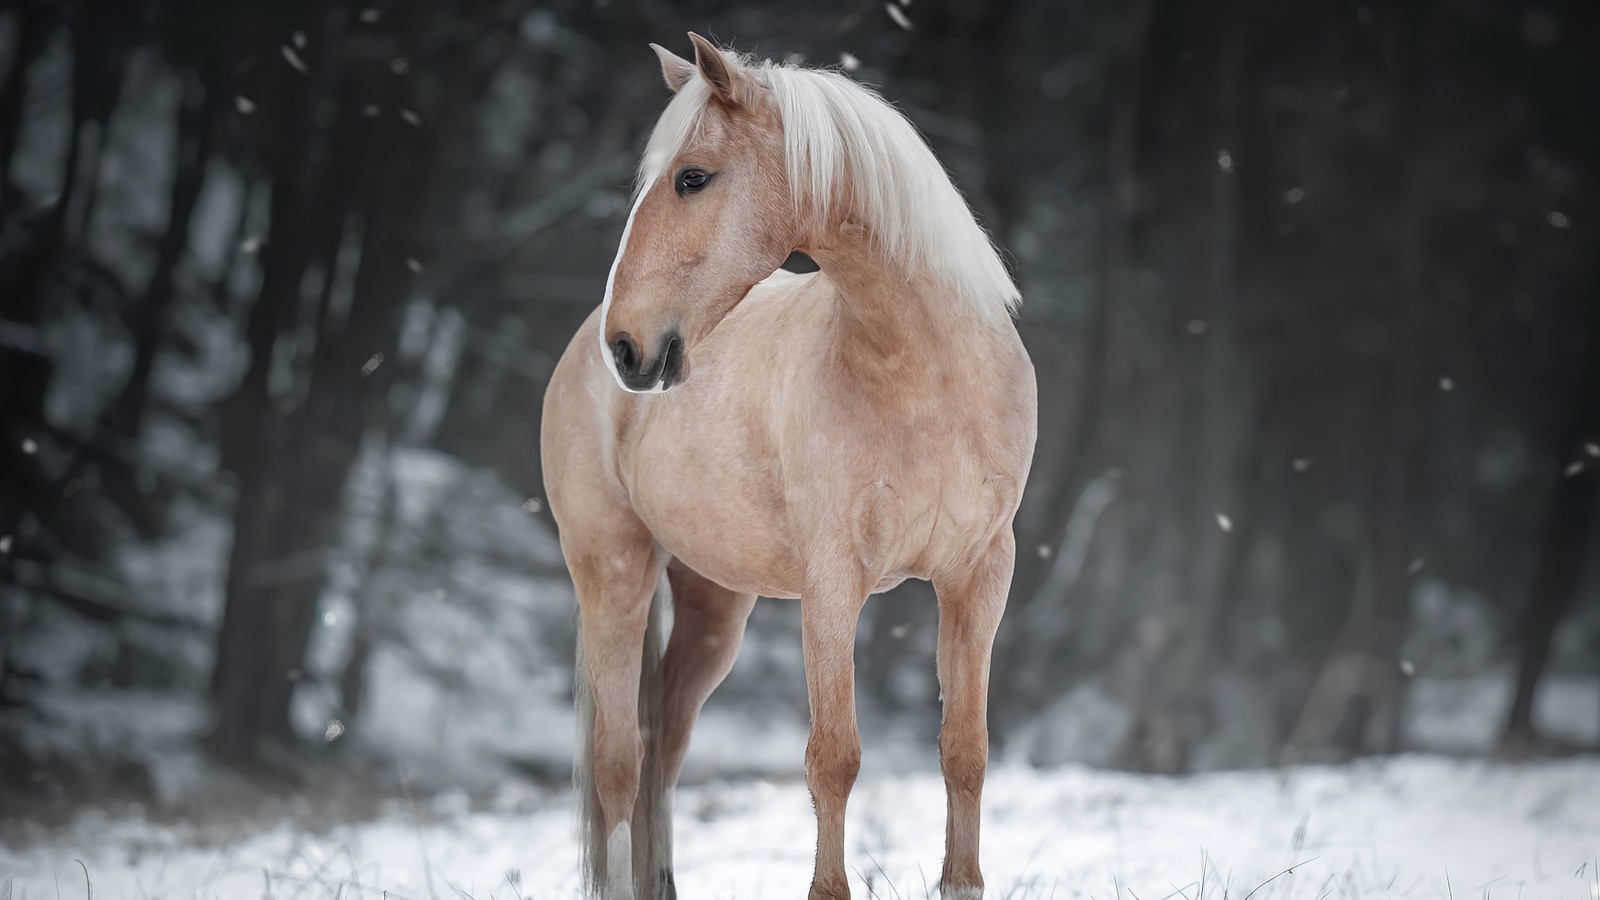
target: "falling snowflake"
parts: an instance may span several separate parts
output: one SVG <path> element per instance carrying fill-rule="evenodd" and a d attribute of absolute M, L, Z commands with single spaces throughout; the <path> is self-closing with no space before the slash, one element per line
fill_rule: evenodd
<path fill-rule="evenodd" d="M 360 14 L 360 20 L 365 23 L 370 24 L 378 22 L 381 17 L 380 11 L 375 8 L 368 7 L 362 10 Z"/>
<path fill-rule="evenodd" d="M 326 611 L 322 618 L 324 626 L 333 627 L 337 622 L 337 615 L 332 611 Z"/>
<path fill-rule="evenodd" d="M 1285 191 L 1283 195 L 1284 202 L 1290 205 L 1298 205 L 1305 197 L 1305 191 L 1299 187 L 1292 187 Z"/>
<path fill-rule="evenodd" d="M 1219 169 L 1225 173 L 1231 173 L 1234 168 L 1234 161 L 1230 151 L 1226 149 L 1222 149 L 1218 153 L 1216 158 Z"/>
<path fill-rule="evenodd" d="M 368 117 L 375 117 L 379 115 L 381 109 L 375 104 L 366 104 L 363 108 L 363 113 Z"/>
<path fill-rule="evenodd" d="M 1399 661 L 1400 671 L 1407 677 L 1414 677 L 1416 672 L 1416 668 L 1413 662 L 1408 659 L 1403 659 Z"/>
<path fill-rule="evenodd" d="M 1453 390 L 1454 386 L 1454 380 L 1450 377 L 1446 376 L 1439 379 L 1439 389 L 1444 392 L 1449 392 Z"/>
<path fill-rule="evenodd" d="M 1426 565 L 1426 561 L 1425 557 L 1417 557 L 1408 564 L 1407 570 L 1410 575 L 1415 575 L 1421 572 Z"/>
<path fill-rule="evenodd" d="M 378 368 L 384 362 L 384 355 L 380 352 L 373 354 L 363 365 L 361 369 L 361 375 L 364 377 L 369 375 Z"/>
<path fill-rule="evenodd" d="M 413 257 L 406 259 L 406 265 L 409 270 L 415 274 L 419 274 L 423 271 L 423 267 L 420 261 Z"/>
<path fill-rule="evenodd" d="M 1198 336 L 1206 332 L 1208 328 L 1208 324 L 1205 320 L 1197 318 L 1190 321 L 1187 326 L 1187 329 L 1190 334 Z"/>
<path fill-rule="evenodd" d="M 1548 214 L 1547 219 L 1548 223 L 1553 227 L 1560 229 L 1564 229 L 1570 227 L 1570 220 L 1565 214 L 1559 211 L 1553 211 Z"/>
<path fill-rule="evenodd" d="M 299 55 L 294 48 L 286 45 L 280 47 L 281 54 L 285 60 L 290 66 L 303 74 L 308 72 L 308 68 L 305 62 Z"/>
<path fill-rule="evenodd" d="M 885 8 L 889 16 L 897 26 L 908 32 L 913 31 L 913 25 L 909 18 L 903 11 L 901 7 L 892 2 L 886 4 Z"/>
<path fill-rule="evenodd" d="M 327 724 L 323 735 L 325 742 L 332 742 L 340 738 L 345 731 L 345 725 L 338 719 L 330 719 Z"/>
<path fill-rule="evenodd" d="M 402 57 L 397 57 L 391 61 L 389 67 L 392 73 L 397 75 L 405 73 L 409 67 L 409 59 Z"/>
<path fill-rule="evenodd" d="M 1294 471 L 1302 473 L 1308 471 L 1311 467 L 1314 461 L 1309 457 L 1302 457 L 1292 460 L 1292 466 Z"/>
<path fill-rule="evenodd" d="M 241 95 L 235 97 L 235 106 L 238 112 L 242 115 L 250 115 L 256 110 L 256 104 L 248 98 Z"/>
<path fill-rule="evenodd" d="M 1373 13 L 1369 8 L 1361 7 L 1357 11 L 1357 17 L 1359 22 L 1364 25 L 1370 24 L 1373 19 Z"/>
<path fill-rule="evenodd" d="M 304 32 L 296 30 L 292 34 L 291 38 L 294 48 L 304 50 L 307 44 L 307 40 Z"/>
<path fill-rule="evenodd" d="M 859 58 L 847 51 L 840 52 L 840 65 L 846 72 L 853 72 L 858 70 L 861 66 L 861 62 Z"/>
<path fill-rule="evenodd" d="M 1048 559 L 1052 556 L 1053 552 L 1052 548 L 1047 544 L 1040 544 L 1037 549 L 1037 555 L 1042 559 Z"/>
<path fill-rule="evenodd" d="M 417 113 L 409 109 L 401 109 L 399 113 L 401 119 L 411 125 L 420 127 L 421 121 Z"/>
<path fill-rule="evenodd" d="M 0 555 L 8 555 L 11 550 L 13 539 L 10 535 L 0 536 Z"/>
<path fill-rule="evenodd" d="M 1216 515 L 1216 520 L 1219 527 L 1224 533 L 1231 533 L 1233 527 L 1233 523 L 1230 517 L 1224 513 L 1218 512 Z"/>
<path fill-rule="evenodd" d="M 906 636 L 909 631 L 909 626 L 905 624 L 893 626 L 890 632 L 892 638 L 897 640 L 902 639 Z"/>
<path fill-rule="evenodd" d="M 1593 442 L 1585 443 L 1585 452 L 1591 457 L 1596 458 L 1600 458 L 1600 443 Z"/>
<path fill-rule="evenodd" d="M 1584 471 L 1585 467 L 1584 461 L 1574 461 L 1564 468 L 1564 475 L 1568 477 L 1575 477 Z"/>
<path fill-rule="evenodd" d="M 795 66 L 803 66 L 806 60 L 806 56 L 802 53 L 795 52 L 784 55 L 784 61 L 786 65 Z"/>
<path fill-rule="evenodd" d="M 254 254 L 259 250 L 262 240 L 259 236 L 250 236 L 241 241 L 238 249 L 245 254 Z"/>
<path fill-rule="evenodd" d="M 539 498 L 535 497 L 529 499 L 522 504 L 522 509 L 528 513 L 537 514 L 542 510 L 543 506 Z"/>
<path fill-rule="evenodd" d="M 21 447 L 23 454 L 32 455 L 36 453 L 38 448 L 36 442 L 32 439 L 24 439 L 21 443 Z"/>

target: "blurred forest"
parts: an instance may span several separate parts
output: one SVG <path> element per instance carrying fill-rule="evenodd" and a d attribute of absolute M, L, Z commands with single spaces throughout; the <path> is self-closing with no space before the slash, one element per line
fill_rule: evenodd
<path fill-rule="evenodd" d="M 181 790 L 186 763 L 284 774 L 337 758 L 408 757 L 446 784 L 451 740 L 531 778 L 561 778 L 570 747 L 571 599 L 540 490 L 537 413 L 553 361 L 599 298 L 625 217 L 632 166 L 667 97 L 649 41 L 686 53 L 689 29 L 767 58 L 839 67 L 880 89 L 917 124 L 1002 247 L 1024 292 L 1019 327 L 1039 369 L 1041 436 L 1017 532 L 1023 550 L 995 664 L 992 715 L 997 751 L 1040 765 L 1073 761 L 1168 773 L 1426 749 L 1522 755 L 1600 750 L 1600 580 L 1594 510 L 1600 475 L 1600 6 L 1588 1 L 922 0 L 913 3 L 526 0 L 0 0 L 0 805 L 124 787 L 138 796 Z M 931 766 L 938 712 L 931 591 L 911 584 L 867 605 L 859 652 L 864 731 L 913 735 Z M 763 602 L 738 669 L 708 710 L 747 735 L 806 723 L 795 605 Z M 800 767 L 799 740 L 772 754 Z"/>

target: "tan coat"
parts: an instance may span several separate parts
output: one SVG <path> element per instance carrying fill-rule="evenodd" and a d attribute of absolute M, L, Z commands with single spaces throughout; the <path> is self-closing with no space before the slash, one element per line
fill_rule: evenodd
<path fill-rule="evenodd" d="M 858 181 L 835 183 L 825 202 L 796 191 L 777 80 L 695 37 L 694 65 L 661 50 L 665 79 L 679 93 L 647 151 L 645 174 L 601 308 L 580 329 L 555 370 L 545 400 L 542 447 L 548 494 L 581 608 L 579 694 L 588 724 L 577 769 L 584 794 L 590 891 L 608 898 L 671 896 L 669 793 L 700 706 L 731 666 L 755 595 L 800 599 L 812 730 L 805 761 L 818 816 L 817 866 L 811 897 L 849 897 L 842 838 L 844 807 L 860 761 L 852 685 L 855 622 L 866 597 L 913 577 L 933 581 L 940 603 L 939 673 L 947 711 L 939 745 L 951 798 L 943 887 L 946 897 L 978 897 L 978 802 L 987 758 L 986 698 L 990 651 L 1010 581 L 1015 547 L 1010 527 L 1028 474 L 1037 430 L 1034 372 L 1001 297 L 975 303 L 944 277 L 947 260 L 912 265 L 886 251 L 897 225 L 876 225 L 864 212 L 919 198 L 868 199 Z M 663 574 L 672 583 L 673 635 L 658 667 L 647 639 Z M 925 147 L 895 148 L 903 122 L 889 109 L 876 144 L 857 142 L 853 167 L 880 147 L 933 159 Z M 794 248 L 811 254 L 823 271 L 800 276 L 775 269 Z M 940 169 L 936 174 L 988 254 L 992 253 Z"/>

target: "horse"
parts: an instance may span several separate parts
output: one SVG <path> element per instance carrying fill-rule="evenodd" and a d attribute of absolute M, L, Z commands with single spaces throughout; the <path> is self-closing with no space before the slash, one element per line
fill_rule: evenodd
<path fill-rule="evenodd" d="M 980 899 L 980 800 L 988 758 L 987 695 L 993 641 L 1006 603 L 1016 552 L 1011 526 L 1030 468 L 1037 431 L 1037 378 L 1013 321 L 1021 297 L 989 237 L 912 123 L 880 96 L 841 73 L 741 57 L 691 33 L 693 63 L 652 43 L 672 97 L 649 138 L 601 306 L 580 327 L 549 379 L 540 429 L 546 492 L 577 597 L 579 748 L 575 762 L 586 896 L 617 900 L 672 898 L 671 799 L 699 710 L 733 666 L 756 596 L 799 599 L 810 729 L 803 762 L 818 825 L 810 900 L 848 899 L 844 810 L 860 766 L 853 660 L 858 617 L 868 597 L 912 578 L 932 581 L 938 604 L 937 675 L 944 707 L 937 747 L 947 791 L 946 853 L 939 884 L 946 900 Z M 821 271 L 799 275 L 780 268 L 795 250 L 811 256 Z"/>

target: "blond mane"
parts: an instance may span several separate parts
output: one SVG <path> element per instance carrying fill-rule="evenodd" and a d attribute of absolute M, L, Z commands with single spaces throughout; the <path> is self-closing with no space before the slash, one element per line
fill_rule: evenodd
<path fill-rule="evenodd" d="M 725 56 L 765 89 L 782 122 L 788 178 L 796 203 L 826 221 L 833 197 L 850 197 L 846 218 L 867 228 L 884 254 L 944 285 L 956 301 L 999 316 L 1013 315 L 1021 301 L 1019 293 L 987 233 L 980 226 L 942 165 L 907 118 L 877 93 L 838 72 L 761 61 L 724 51 Z M 668 105 L 650 138 L 637 175 L 640 188 L 655 182 L 695 132 L 712 93 L 703 78 L 691 78 Z"/>

